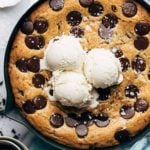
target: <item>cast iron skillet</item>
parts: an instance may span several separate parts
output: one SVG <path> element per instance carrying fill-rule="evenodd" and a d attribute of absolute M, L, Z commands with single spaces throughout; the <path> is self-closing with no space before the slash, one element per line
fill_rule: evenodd
<path fill-rule="evenodd" d="M 34 4 L 21 18 L 15 27 L 10 37 L 6 50 L 4 62 L 4 74 L 6 86 L 7 92 L 7 99 L 6 108 L 3 114 L 12 119 L 26 126 L 33 134 L 37 136 L 44 141 L 50 145 L 49 147 L 50 149 L 52 145 L 53 146 L 59 149 L 71 150 L 72 148 L 66 146 L 58 143 L 44 136 L 39 132 L 31 125 L 26 120 L 20 113 L 20 112 L 16 107 L 14 102 L 14 98 L 11 87 L 10 82 L 8 70 L 9 57 L 10 55 L 11 49 L 14 39 L 21 24 L 24 19 L 31 14 L 31 12 L 37 8 L 37 6 L 38 6 L 46 0 L 40 0 Z M 122 149 L 126 148 L 126 147 L 131 145 L 133 144 L 140 139 L 145 136 L 146 132 L 147 134 L 150 129 L 150 126 L 144 129 L 144 131 L 135 137 L 134 137 L 132 141 L 126 143 L 118 146 L 114 146 L 110 148 L 107 148 L 107 150 L 113 150 L 117 148 Z M 147 3 L 142 0 L 135 0 L 138 2 L 143 6 L 149 11 L 150 11 L 150 7 Z"/>

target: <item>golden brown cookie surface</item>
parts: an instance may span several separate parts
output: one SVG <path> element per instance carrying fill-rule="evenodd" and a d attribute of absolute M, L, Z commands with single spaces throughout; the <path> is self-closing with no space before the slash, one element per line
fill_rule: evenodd
<path fill-rule="evenodd" d="M 46 136 L 54 139 L 61 143 L 78 148 L 84 148 L 86 149 L 93 145 L 97 147 L 105 147 L 115 145 L 125 140 L 129 140 L 146 126 L 150 121 L 150 110 L 149 106 L 150 100 L 150 96 L 149 92 L 150 86 L 150 77 L 149 73 L 150 59 L 150 14 L 137 3 L 123 0 L 94 0 L 53 0 L 44 2 L 23 22 L 21 27 L 16 36 L 12 49 L 10 58 L 9 69 L 10 77 L 14 95 L 17 106 L 20 108 L 27 119 L 33 126 Z M 78 115 L 74 114 L 68 114 L 52 103 L 48 100 L 48 96 L 42 88 L 46 87 L 51 76 L 51 72 L 44 70 L 40 70 L 40 59 L 44 57 L 44 52 L 50 40 L 57 36 L 70 33 L 77 37 L 81 38 L 81 43 L 85 50 L 89 50 L 93 48 L 111 48 L 115 47 L 119 49 L 113 54 L 121 61 L 124 78 L 124 80 L 120 85 L 103 90 L 98 88 L 100 95 L 100 101 L 99 106 L 95 109 L 85 113 L 84 112 Z M 54 91 L 50 91 L 51 95 Z"/>

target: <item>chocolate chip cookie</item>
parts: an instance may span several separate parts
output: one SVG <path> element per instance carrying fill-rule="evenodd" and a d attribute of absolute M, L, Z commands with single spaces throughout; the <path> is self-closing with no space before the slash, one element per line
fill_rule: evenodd
<path fill-rule="evenodd" d="M 11 51 L 9 65 L 9 75 L 16 103 L 27 120 L 40 132 L 51 139 L 53 139 L 60 143 L 76 148 L 84 149 L 88 149 L 92 146 L 97 147 L 106 147 L 129 141 L 150 123 L 150 96 L 149 92 L 150 86 L 150 13 L 145 10 L 141 5 L 132 0 L 50 0 L 46 0 L 31 13 L 22 23 L 15 38 Z M 113 52 L 115 57 L 120 60 L 124 78 L 123 82 L 119 85 L 103 89 L 96 89 L 99 94 L 99 105 L 94 109 L 89 109 L 77 110 L 73 108 L 63 107 L 49 100 L 49 95 L 54 95 L 51 88 L 48 95 L 43 88 L 48 87 L 48 82 L 51 78 L 51 71 L 41 68 L 41 59 L 43 59 L 45 50 L 47 47 L 50 40 L 63 34 L 68 35 L 72 35 L 79 39 L 83 47 L 87 52 L 94 48 L 116 48 L 117 50 Z"/>

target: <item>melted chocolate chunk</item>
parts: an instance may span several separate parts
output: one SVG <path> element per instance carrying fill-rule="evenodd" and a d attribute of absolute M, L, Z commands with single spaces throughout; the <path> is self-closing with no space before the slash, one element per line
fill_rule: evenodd
<path fill-rule="evenodd" d="M 129 98 L 137 98 L 139 91 L 138 87 L 132 84 L 128 85 L 125 89 L 125 96 Z"/>
<path fill-rule="evenodd" d="M 26 46 L 31 49 L 34 49 L 36 47 L 36 43 L 35 36 L 29 35 L 30 36 L 26 36 L 25 41 Z"/>
<path fill-rule="evenodd" d="M 63 126 L 64 122 L 63 116 L 62 115 L 58 113 L 55 113 L 51 115 L 50 119 L 50 123 L 53 127 L 58 128 L 62 126 Z"/>
<path fill-rule="evenodd" d="M 129 58 L 123 57 L 119 59 L 121 64 L 121 67 L 123 72 L 127 71 L 130 66 L 130 63 L 128 59 Z"/>
<path fill-rule="evenodd" d="M 118 18 L 115 14 L 109 13 L 110 14 L 106 14 L 102 19 L 102 23 L 106 28 L 111 27 L 109 28 L 114 28 L 118 22 Z"/>
<path fill-rule="evenodd" d="M 35 49 L 42 49 L 45 45 L 45 40 L 43 36 L 39 35 L 40 36 L 36 36 L 36 45 Z"/>
<path fill-rule="evenodd" d="M 117 7 L 114 5 L 112 5 L 111 8 L 113 12 L 116 12 L 117 11 Z"/>
<path fill-rule="evenodd" d="M 129 119 L 132 118 L 135 114 L 134 107 L 125 105 L 121 107 L 120 112 L 121 117 L 125 119 Z"/>
<path fill-rule="evenodd" d="M 32 81 L 33 85 L 37 88 L 42 88 L 44 86 L 45 82 L 45 77 L 43 75 L 39 74 L 35 74 L 32 79 Z"/>
<path fill-rule="evenodd" d="M 109 122 L 110 123 L 108 115 L 103 113 L 101 113 L 97 116 L 96 117 L 94 120 L 94 121 L 96 125 L 96 126 L 100 127 L 104 127 L 108 126 Z"/>
<path fill-rule="evenodd" d="M 76 11 L 74 11 L 70 12 L 67 16 L 67 20 L 68 24 L 70 24 L 72 26 L 76 26 L 80 24 L 82 20 L 82 16 L 80 12 Z"/>
<path fill-rule="evenodd" d="M 34 28 L 33 24 L 31 20 L 26 19 L 22 24 L 21 27 L 21 32 L 28 35 L 33 33 L 34 29 Z"/>
<path fill-rule="evenodd" d="M 27 60 L 28 59 L 22 58 L 16 61 L 16 67 L 22 72 L 27 72 L 28 70 L 27 64 Z"/>
<path fill-rule="evenodd" d="M 111 27 L 106 28 L 102 23 L 99 27 L 98 33 L 101 38 L 104 39 L 110 39 L 113 35 L 113 30 L 109 28 Z"/>
<path fill-rule="evenodd" d="M 149 105 L 147 101 L 142 99 L 139 99 L 135 102 L 134 107 L 137 112 L 144 112 L 148 109 Z"/>
<path fill-rule="evenodd" d="M 65 122 L 67 126 L 71 127 L 75 127 L 79 124 L 78 119 L 76 115 L 76 114 L 71 113 L 69 114 L 68 115 L 65 119 Z"/>
<path fill-rule="evenodd" d="M 34 23 L 34 27 L 37 32 L 39 33 L 43 33 L 47 31 L 48 27 L 48 22 L 45 18 L 41 17 L 39 18 L 37 18 Z"/>
<path fill-rule="evenodd" d="M 146 63 L 144 59 L 138 55 L 132 60 L 132 68 L 137 72 L 141 72 L 145 70 L 146 68 Z"/>
<path fill-rule="evenodd" d="M 144 50 L 148 48 L 149 44 L 149 41 L 147 37 L 137 37 L 134 41 L 134 45 L 136 49 L 140 50 Z"/>
<path fill-rule="evenodd" d="M 96 2 L 92 3 L 88 8 L 88 12 L 90 13 L 90 15 L 95 17 L 99 16 L 103 13 L 104 9 L 102 5 L 100 3 Z"/>
<path fill-rule="evenodd" d="M 87 7 L 91 5 L 94 1 L 95 0 L 79 0 L 79 2 L 83 7 Z"/>
<path fill-rule="evenodd" d="M 87 126 L 83 124 L 78 124 L 80 125 L 77 125 L 75 129 L 76 133 L 78 136 L 78 137 L 82 138 L 86 136 L 88 134 L 88 130 Z"/>
<path fill-rule="evenodd" d="M 38 96 L 34 98 L 33 101 L 35 108 L 38 110 L 45 108 L 47 104 L 47 101 L 45 97 L 43 96 Z"/>
<path fill-rule="evenodd" d="M 23 110 L 28 114 L 32 114 L 35 113 L 36 110 L 34 104 L 31 100 L 28 100 L 24 102 L 22 106 Z"/>
<path fill-rule="evenodd" d="M 133 2 L 125 2 L 122 7 L 122 10 L 123 14 L 127 17 L 132 17 L 136 15 L 137 11 L 137 7 L 135 3 Z"/>
<path fill-rule="evenodd" d="M 43 48 L 45 45 L 45 41 L 44 37 L 40 35 L 41 36 L 28 35 L 27 37 L 26 35 L 25 42 L 26 46 L 31 49 L 38 49 L 36 50 Z"/>
<path fill-rule="evenodd" d="M 91 126 L 93 123 L 93 119 L 94 117 L 91 112 L 86 111 L 82 113 L 80 119 L 81 123 L 85 124 L 86 125 Z"/>
<path fill-rule="evenodd" d="M 142 36 L 148 34 L 150 31 L 150 23 L 149 23 L 145 21 L 141 21 L 137 23 L 136 24 L 134 29 L 135 31 L 135 33 Z"/>
<path fill-rule="evenodd" d="M 123 53 L 121 49 L 117 49 L 114 53 L 116 58 L 119 58 L 123 56 Z"/>
<path fill-rule="evenodd" d="M 120 142 L 121 143 L 123 143 L 131 140 L 131 138 L 130 134 L 127 130 L 123 129 L 124 130 L 117 131 L 114 136 L 116 140 Z"/>
<path fill-rule="evenodd" d="M 32 72 L 36 72 L 34 73 L 39 72 L 40 68 L 40 62 L 39 58 L 38 58 L 34 56 L 35 57 L 30 58 L 27 63 L 28 67 L 28 70 Z"/>
<path fill-rule="evenodd" d="M 64 6 L 64 0 L 50 0 L 49 2 L 49 6 L 55 11 L 57 11 L 61 10 Z"/>
<path fill-rule="evenodd" d="M 97 89 L 97 90 L 99 94 L 99 99 L 103 101 L 103 100 L 107 100 L 110 96 L 111 92 L 110 88 L 102 89 L 101 88 Z"/>
<path fill-rule="evenodd" d="M 82 38 L 84 36 L 84 32 L 83 28 L 82 28 L 78 26 L 75 26 L 71 28 L 70 33 L 74 35 L 76 38 Z"/>

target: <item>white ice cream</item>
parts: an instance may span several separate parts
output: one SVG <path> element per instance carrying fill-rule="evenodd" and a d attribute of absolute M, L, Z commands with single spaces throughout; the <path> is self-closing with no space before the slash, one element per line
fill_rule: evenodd
<path fill-rule="evenodd" d="M 91 50 L 88 54 L 84 51 L 78 39 L 72 36 L 63 35 L 51 40 L 45 52 L 44 58 L 41 62 L 41 66 L 45 65 L 45 68 L 41 67 L 41 69 L 47 69 L 52 71 L 52 77 L 49 83 L 49 87 L 45 88 L 45 92 L 49 95 L 49 99 L 52 101 L 56 101 L 60 102 L 64 106 L 68 106 L 80 108 L 89 106 L 95 108 L 98 104 L 97 100 L 99 96 L 94 88 L 106 88 L 113 85 L 118 84 L 123 80 L 121 69 L 121 65 L 118 59 L 113 54 L 110 49 L 95 49 Z M 53 95 L 48 94 L 50 89 L 53 89 Z"/>
<path fill-rule="evenodd" d="M 67 106 L 71 106 L 79 108 L 84 107 L 91 105 L 91 107 L 96 107 L 98 103 L 97 104 L 96 100 L 98 97 L 97 93 L 96 92 L 92 90 L 92 86 L 89 84 L 87 82 L 83 74 L 75 72 L 68 71 L 66 72 L 55 72 L 53 73 L 52 84 L 54 91 L 54 96 L 57 102 L 58 100 L 62 105 Z"/>
<path fill-rule="evenodd" d="M 55 39 L 51 40 L 46 50 L 45 54 L 45 58 L 44 60 L 46 64 L 48 69 L 52 71 L 61 70 L 73 70 L 78 69 L 83 67 L 83 63 L 85 58 L 85 52 L 82 47 L 78 39 L 72 36 L 68 36 L 64 35 L 60 37 L 56 37 Z"/>
<path fill-rule="evenodd" d="M 90 51 L 87 56 L 84 66 L 84 72 L 87 79 L 94 87 L 99 88 L 105 88 L 109 87 L 113 85 L 116 85 L 122 82 L 123 78 L 121 69 L 121 65 L 119 61 L 114 55 L 111 51 L 110 49 L 98 49 L 98 48 Z"/>

